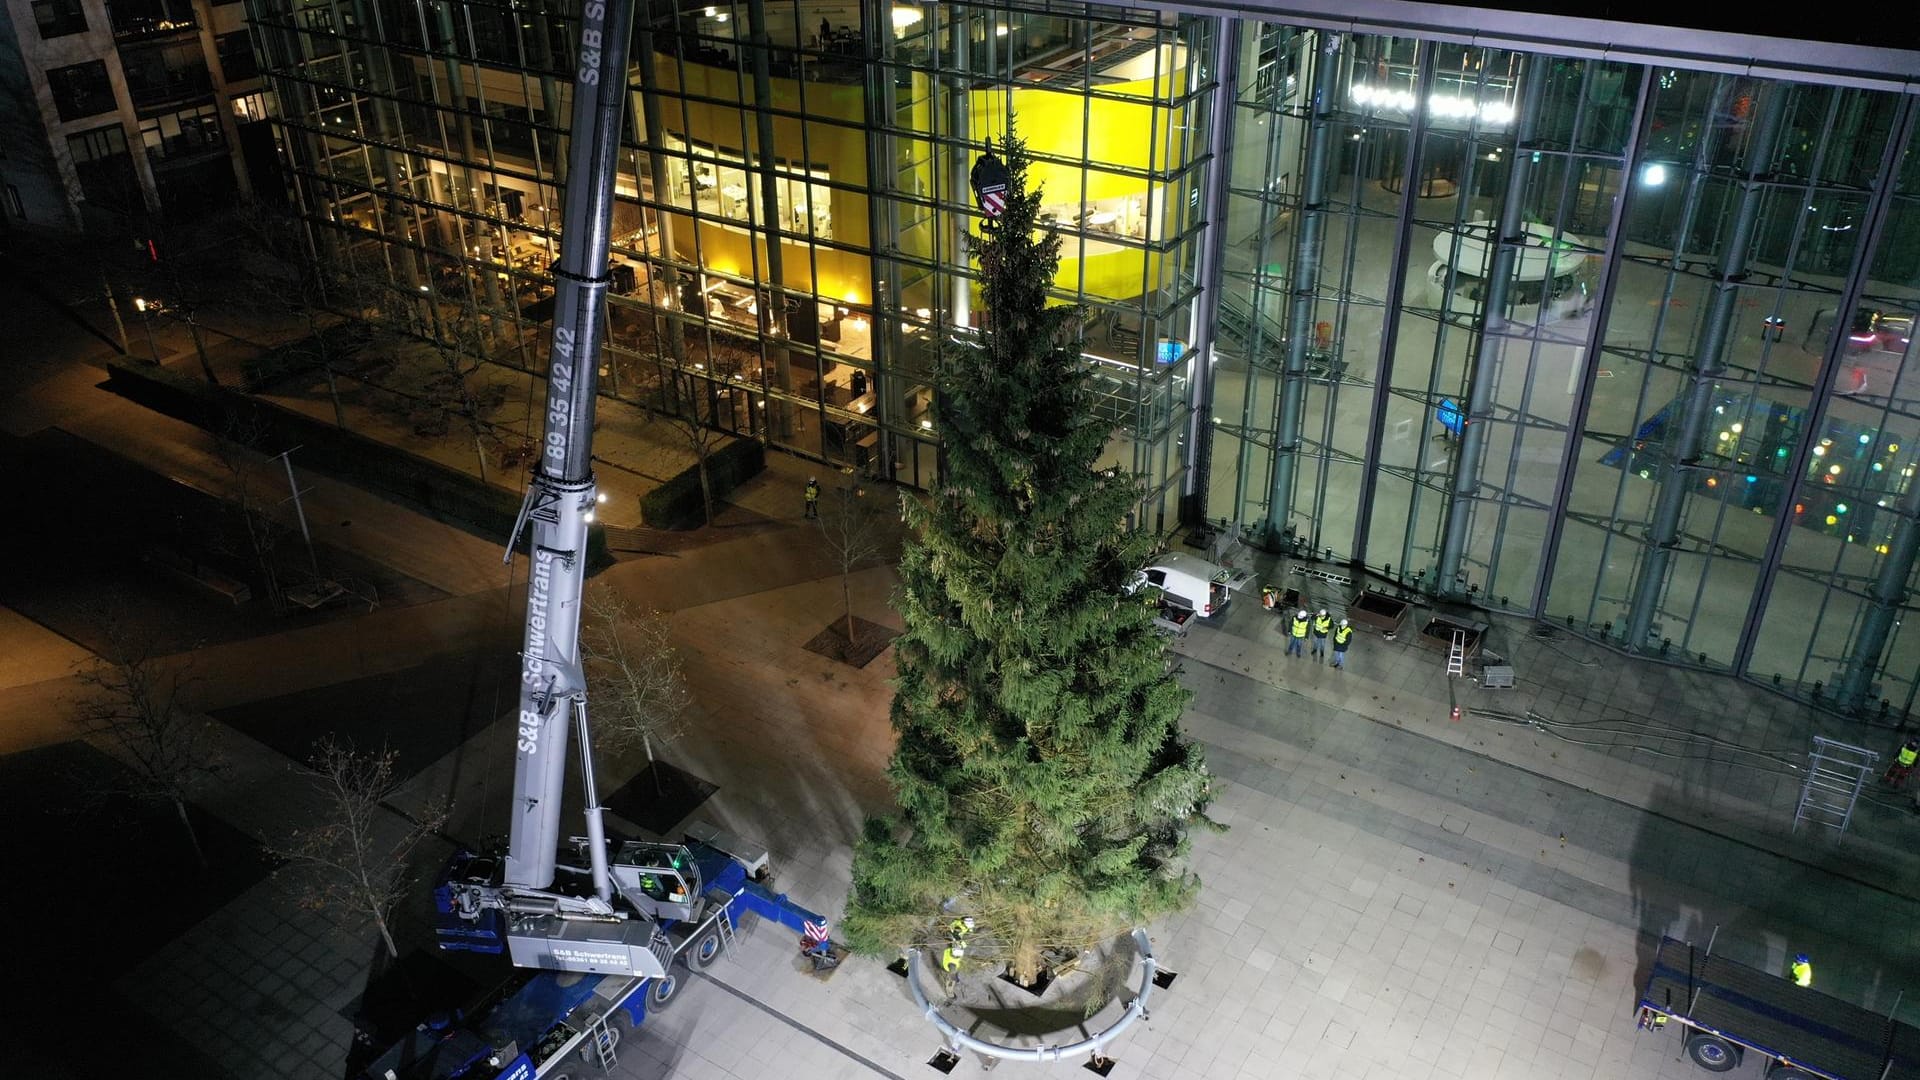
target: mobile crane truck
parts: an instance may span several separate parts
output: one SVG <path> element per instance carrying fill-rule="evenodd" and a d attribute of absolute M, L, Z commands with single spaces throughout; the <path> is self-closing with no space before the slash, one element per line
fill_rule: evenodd
<path fill-rule="evenodd" d="M 373 1080 L 525 1079 L 550 1076 L 578 1050 L 592 1064 L 609 1067 L 620 1036 L 676 996 L 678 962 L 703 970 L 729 945 L 737 916 L 748 911 L 798 930 L 823 919 L 748 879 L 766 876 L 767 857 L 726 834 L 701 826 L 680 844 L 608 839 L 597 797 L 579 633 L 590 524 L 599 501 L 591 454 L 615 173 L 626 94 L 633 0 L 583 0 L 560 257 L 554 269 L 556 294 L 549 376 L 538 462 L 506 551 L 510 562 L 524 529 L 530 536 L 530 564 L 517 714 L 516 758 L 509 837 L 504 856 L 459 852 L 434 889 L 437 938 L 442 949 L 508 954 L 521 973 L 451 1022 L 421 1024 L 362 1071 Z M 569 734 L 580 746 L 586 835 L 561 842 L 560 825 Z"/>

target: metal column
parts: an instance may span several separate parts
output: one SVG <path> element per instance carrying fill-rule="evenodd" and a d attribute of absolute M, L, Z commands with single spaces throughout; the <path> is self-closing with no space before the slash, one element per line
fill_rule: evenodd
<path fill-rule="evenodd" d="M 1860 249 L 1840 293 L 1835 311 L 1854 311 L 1862 301 L 1880 245 L 1885 241 L 1885 228 L 1895 191 L 1898 163 L 1904 159 L 1920 121 L 1920 110 L 1912 97 L 1903 99 L 1877 170 L 1878 183 L 1869 200 L 1862 227 L 1868 242 Z M 1794 493 L 1784 494 L 1762 562 L 1762 568 L 1735 653 L 1735 670 L 1747 671 L 1794 522 L 1786 512 Z M 1847 342 L 1844 332 L 1834 332 L 1829 340 L 1814 386 L 1809 417 L 1783 475 L 1803 480 L 1833 397 L 1833 387 L 1846 356 Z M 1876 629 L 1868 624 L 1880 616 L 1870 609 L 1835 689 L 1842 704 L 1856 707 L 1869 687 L 1900 599 L 1893 599 L 1886 612 L 1887 622 Z M 1889 549 L 1889 560 L 1898 556 L 1907 524 L 1904 518 Z M 1857 687 L 1839 685 L 1852 678 L 1851 667 L 1864 664 L 1864 676 Z M 1870 594 L 1877 607 L 1881 596 L 1893 597 L 1877 582 Z"/>
<path fill-rule="evenodd" d="M 1184 524 L 1196 524 L 1205 518 L 1207 484 L 1211 467 L 1212 429 L 1212 367 L 1221 290 L 1224 279 L 1221 255 L 1225 247 L 1227 194 L 1229 182 L 1229 148 L 1236 97 L 1236 71 L 1240 21 L 1236 18 L 1224 17 L 1216 24 L 1211 70 L 1215 85 L 1211 93 L 1209 144 L 1211 154 L 1200 217 L 1205 224 L 1196 272 L 1200 291 L 1192 308 L 1196 348 L 1191 362 L 1188 443 L 1190 458 L 1184 482 L 1179 516 Z"/>
<path fill-rule="evenodd" d="M 1519 256 L 1527 241 L 1525 214 L 1527 184 L 1532 171 L 1530 150 L 1545 82 L 1545 59 L 1534 55 L 1525 62 L 1513 152 L 1498 224 L 1498 231 L 1482 307 L 1482 328 L 1469 376 L 1466 409 L 1432 590 L 1439 595 L 1465 595 L 1460 571 L 1469 537 L 1472 503 L 1478 497 L 1486 448 L 1487 422 L 1491 412 L 1500 357 L 1509 339 L 1508 303 Z M 1550 280 L 1554 251 L 1548 250 L 1549 272 L 1542 288 Z"/>
<path fill-rule="evenodd" d="M 1287 326 L 1287 352 L 1281 381 L 1272 476 L 1263 543 L 1271 550 L 1281 546 L 1287 529 L 1304 406 L 1307 361 L 1326 210 L 1328 162 L 1332 132 L 1331 115 L 1338 86 L 1339 59 L 1343 35 L 1318 30 L 1315 85 L 1309 108 L 1308 148 L 1303 180 L 1300 225 L 1292 258 L 1292 304 Z"/>
<path fill-rule="evenodd" d="M 1767 88 L 1749 143 L 1739 193 L 1713 286 L 1711 304 L 1697 350 L 1676 439 L 1667 448 L 1660 489 L 1648 533 L 1647 547 L 1627 620 L 1625 644 L 1632 651 L 1646 646 L 1674 547 L 1678 546 L 1682 512 L 1714 405 L 1715 391 L 1738 305 L 1739 285 L 1746 275 L 1749 251 L 1765 190 L 1760 177 L 1769 170 L 1788 95 L 1788 84 L 1774 83 Z"/>
<path fill-rule="evenodd" d="M 1906 586 L 1920 551 L 1920 481 L 1910 481 L 1909 489 L 1902 497 L 1897 510 L 1899 521 L 1887 555 L 1869 593 L 1870 599 L 1847 661 L 1842 683 L 1838 688 L 1838 699 L 1843 706 L 1858 710 L 1866 701 L 1885 645 L 1907 595 Z"/>
<path fill-rule="evenodd" d="M 949 7 L 949 13 L 962 13 L 949 24 L 953 35 L 953 65 L 956 72 L 949 94 L 951 123 L 949 199 L 957 205 L 946 211 L 950 226 L 952 290 L 949 324 L 955 326 L 971 325 L 970 298 L 971 280 L 964 273 L 968 258 L 968 221 L 966 210 L 971 201 L 970 178 L 971 128 L 970 95 L 973 78 L 970 59 L 971 18 L 966 7 Z"/>

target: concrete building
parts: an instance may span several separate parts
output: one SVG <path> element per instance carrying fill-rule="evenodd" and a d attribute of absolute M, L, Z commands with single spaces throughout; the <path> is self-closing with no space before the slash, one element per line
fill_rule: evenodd
<path fill-rule="evenodd" d="M 1063 248 L 1057 295 L 1088 310 L 1083 349 L 1112 435 L 1108 460 L 1145 478 L 1136 523 L 1161 534 L 1202 520 L 1411 589 L 1534 616 L 1653 660 L 1722 670 L 1850 711 L 1906 713 L 1920 688 L 1920 627 L 1905 629 L 1920 531 L 1920 359 L 1911 342 L 1920 289 L 1920 45 L 1913 30 L 1835 19 L 1772 38 L 1741 31 L 1735 9 L 1660 14 L 1678 26 L 1380 0 L 1212 3 L 1200 8 L 765 0 L 686 4 L 641 0 L 618 206 L 606 393 L 685 413 L 798 453 L 926 488 L 937 480 L 939 435 L 930 408 L 937 359 L 979 325 L 979 291 L 964 239 L 979 213 L 966 178 L 987 142 L 1018 122 Z M 432 311 L 464 313 L 484 326 L 499 361 L 541 370 L 575 38 L 571 1 L 250 0 L 294 199 L 326 251 L 381 266 Z"/>
<path fill-rule="evenodd" d="M 244 5 L 232 0 L 7 0 L 0 7 L 0 193 L 0 224 L 67 230 L 97 227 L 119 228 L 150 215 L 175 218 L 194 214 L 251 191 L 257 175 L 272 176 L 274 153 L 266 97 L 253 54 Z"/>

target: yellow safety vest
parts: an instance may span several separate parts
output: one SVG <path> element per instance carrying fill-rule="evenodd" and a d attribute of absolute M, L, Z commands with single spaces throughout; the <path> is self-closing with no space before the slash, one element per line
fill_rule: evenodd
<path fill-rule="evenodd" d="M 1795 961 L 1790 968 L 1794 982 L 1800 987 L 1811 987 L 1813 976 L 1812 968 L 1810 963 Z"/>
<path fill-rule="evenodd" d="M 1326 616 L 1317 616 L 1314 620 L 1313 627 L 1314 633 L 1318 636 L 1326 636 L 1332 627 L 1332 620 Z"/>
<path fill-rule="evenodd" d="M 963 938 L 973 931 L 966 925 L 963 920 L 954 920 L 949 926 L 950 936 L 957 938 Z"/>
<path fill-rule="evenodd" d="M 944 971 L 951 972 L 957 971 L 960 966 L 960 958 L 955 955 L 953 949 L 949 947 L 943 951 L 941 964 Z"/>
<path fill-rule="evenodd" d="M 1897 762 L 1902 767 L 1910 767 L 1914 765 L 1916 760 L 1920 760 L 1920 752 L 1910 747 L 1903 746 L 1897 756 Z"/>
<path fill-rule="evenodd" d="M 1303 618 L 1295 617 L 1290 624 L 1290 628 L 1291 636 L 1298 638 L 1305 638 L 1308 632 L 1309 622 Z"/>
<path fill-rule="evenodd" d="M 1334 634 L 1334 643 L 1337 648 L 1344 648 L 1349 641 L 1353 633 L 1352 627 L 1340 627 Z"/>

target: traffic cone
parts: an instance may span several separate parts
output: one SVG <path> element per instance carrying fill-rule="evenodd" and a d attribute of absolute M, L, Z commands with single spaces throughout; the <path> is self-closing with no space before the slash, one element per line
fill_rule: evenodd
<path fill-rule="evenodd" d="M 1458 705 L 1454 705 L 1451 709 L 1450 717 L 1450 721 L 1456 723 L 1461 720 L 1461 709 Z"/>

